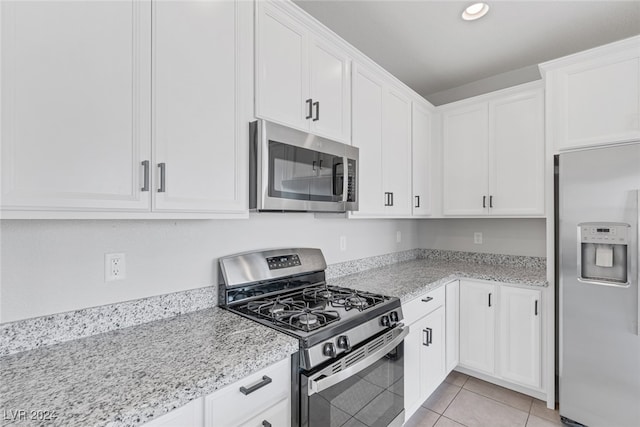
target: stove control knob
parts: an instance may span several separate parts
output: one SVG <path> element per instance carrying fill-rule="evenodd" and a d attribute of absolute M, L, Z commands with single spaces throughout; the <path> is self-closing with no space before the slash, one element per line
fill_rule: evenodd
<path fill-rule="evenodd" d="M 382 315 L 380 322 L 382 326 L 386 327 L 390 326 L 390 321 L 389 316 L 385 315 L 383 317 Z"/>
<path fill-rule="evenodd" d="M 350 342 L 348 336 L 344 335 L 342 335 L 338 337 L 337 342 L 337 347 L 343 349 L 347 351 L 350 351 L 351 347 Z"/>
<path fill-rule="evenodd" d="M 329 342 L 330 343 L 325 343 L 323 346 L 323 355 L 331 358 L 335 357 L 337 353 L 335 345 L 333 343 Z"/>
<path fill-rule="evenodd" d="M 392 311 L 390 314 L 390 317 L 391 321 L 395 323 L 399 321 L 399 317 L 397 312 L 396 311 Z"/>

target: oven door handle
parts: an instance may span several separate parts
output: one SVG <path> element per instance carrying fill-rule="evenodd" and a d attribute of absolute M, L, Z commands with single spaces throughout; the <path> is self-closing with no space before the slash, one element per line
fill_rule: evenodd
<path fill-rule="evenodd" d="M 399 326 L 393 332 L 397 331 L 397 335 L 384 346 L 371 353 L 365 358 L 343 370 L 328 376 L 325 375 L 332 372 L 332 365 L 317 373 L 308 379 L 308 396 L 321 392 L 335 385 L 370 366 L 374 363 L 379 360 L 402 342 L 409 332 L 409 326 Z"/>

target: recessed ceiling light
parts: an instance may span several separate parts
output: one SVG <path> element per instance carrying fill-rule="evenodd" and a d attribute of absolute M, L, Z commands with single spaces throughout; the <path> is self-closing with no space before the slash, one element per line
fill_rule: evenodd
<path fill-rule="evenodd" d="M 484 16 L 488 12 L 489 8 L 488 4 L 480 2 L 481 3 L 475 3 L 469 6 L 463 11 L 462 16 L 463 19 L 469 21 L 478 19 Z"/>

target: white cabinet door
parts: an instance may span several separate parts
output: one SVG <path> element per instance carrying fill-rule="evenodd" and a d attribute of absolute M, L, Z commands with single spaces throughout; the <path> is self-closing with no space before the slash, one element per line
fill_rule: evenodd
<path fill-rule="evenodd" d="M 489 102 L 489 115 L 490 119 L 489 132 L 489 209 L 492 215 L 544 215 L 544 147 L 544 104 L 542 89 L 524 92 Z"/>
<path fill-rule="evenodd" d="M 446 366 L 447 374 L 453 370 L 459 363 L 459 312 L 459 300 L 460 284 L 457 280 L 446 285 Z"/>
<path fill-rule="evenodd" d="M 417 321 L 409 326 L 410 331 L 404 340 L 404 403 L 407 413 L 407 420 L 423 402 L 421 390 L 422 377 L 421 370 L 421 365 L 422 349 L 424 333 L 420 327 L 422 322 Z"/>
<path fill-rule="evenodd" d="M 420 373 L 422 384 L 421 391 L 422 401 L 426 400 L 444 380 L 447 374 L 446 369 L 446 344 L 445 321 L 445 307 L 441 306 L 436 310 L 425 317 L 423 321 L 419 322 L 421 331 L 424 333 L 424 340 L 421 344 L 421 368 Z"/>
<path fill-rule="evenodd" d="M 617 55 L 579 63 L 557 71 L 557 85 L 550 94 L 555 100 L 557 108 L 556 115 L 553 119 L 558 121 L 555 129 L 556 147 L 562 149 L 635 140 L 640 139 L 640 62 L 637 51 L 626 55 Z"/>
<path fill-rule="evenodd" d="M 412 187 L 413 197 L 412 204 L 413 208 L 412 213 L 414 217 L 424 217 L 431 215 L 431 182 L 430 178 L 431 166 L 431 113 L 425 108 L 414 101 L 412 111 Z"/>
<path fill-rule="evenodd" d="M 359 206 L 359 211 L 351 213 L 353 217 L 372 215 L 380 215 L 384 213 L 384 192 L 382 188 L 382 133 L 381 126 L 383 113 L 382 109 L 383 95 L 385 90 L 383 81 L 372 73 L 361 67 L 354 65 L 353 70 L 352 144 L 359 148 L 359 182 L 358 186 Z"/>
<path fill-rule="evenodd" d="M 309 92 L 308 30 L 287 14 L 266 2 L 256 2 L 256 115 L 260 117 L 304 130 L 308 130 L 311 116 L 311 99 Z"/>
<path fill-rule="evenodd" d="M 486 373 L 493 374 L 495 370 L 494 365 L 495 347 L 495 306 L 497 302 L 496 286 L 491 284 L 460 280 L 460 365 Z"/>
<path fill-rule="evenodd" d="M 541 387 L 541 292 L 537 290 L 526 289 L 504 286 L 500 290 L 500 315 L 499 319 L 500 331 L 499 343 L 500 353 L 499 375 L 503 378 L 527 386 L 537 388 Z"/>
<path fill-rule="evenodd" d="M 411 216 L 412 199 L 411 188 L 411 101 L 397 90 L 389 89 L 383 93 L 382 128 L 382 158 L 383 192 L 391 193 L 390 199 L 391 203 L 386 203 L 385 214 L 396 216 Z"/>
<path fill-rule="evenodd" d="M 204 424 L 204 419 L 203 398 L 198 398 L 183 406 L 145 424 L 143 425 L 146 427 L 202 427 Z"/>
<path fill-rule="evenodd" d="M 243 173 L 246 159 L 239 157 L 237 78 L 237 55 L 240 36 L 236 30 L 238 19 L 238 3 L 231 1 L 215 1 L 155 2 L 153 10 L 153 94 L 153 144 L 154 151 L 153 174 L 155 178 L 153 210 L 158 211 L 189 211 L 196 212 L 241 211 L 244 207 Z"/>
<path fill-rule="evenodd" d="M 443 214 L 448 215 L 485 215 L 488 211 L 488 178 L 487 174 L 488 162 L 488 110 L 486 102 L 453 110 L 443 112 L 443 150 L 444 154 L 443 191 Z"/>
<path fill-rule="evenodd" d="M 150 147 L 151 6 L 149 1 L 85 2 L 2 2 L 1 49 L 2 61 L 2 136 L 2 209 L 78 210 L 149 210 L 149 192 L 143 192 L 143 161 L 149 161 Z"/>
<path fill-rule="evenodd" d="M 318 37 L 311 37 L 310 46 L 310 90 L 312 101 L 312 107 L 311 132 L 331 139 L 349 143 L 351 128 L 351 115 L 350 61 L 346 54 Z"/>

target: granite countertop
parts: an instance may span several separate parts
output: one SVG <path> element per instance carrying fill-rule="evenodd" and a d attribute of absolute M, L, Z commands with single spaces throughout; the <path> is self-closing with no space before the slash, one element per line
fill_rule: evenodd
<path fill-rule="evenodd" d="M 539 266 L 486 264 L 460 261 L 420 259 L 394 264 L 327 280 L 328 284 L 399 297 L 403 303 L 456 279 L 465 278 L 485 280 L 539 287 L 545 287 L 549 285 L 546 279 L 546 269 Z"/>
<path fill-rule="evenodd" d="M 30 426 L 34 425 L 73 426 L 138 426 L 148 421 L 288 357 L 298 350 L 298 340 L 219 308 L 211 308 L 174 317 L 7 356 L 0 358 L 0 425 Z M 13 421 L 11 414 L 20 411 L 49 411 L 58 417 L 53 422 Z"/>

